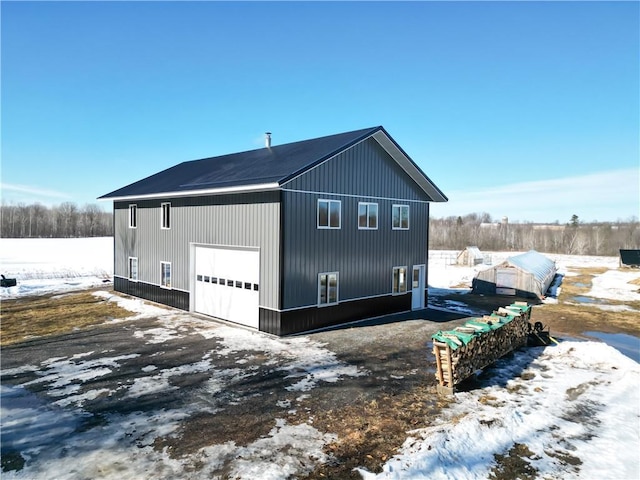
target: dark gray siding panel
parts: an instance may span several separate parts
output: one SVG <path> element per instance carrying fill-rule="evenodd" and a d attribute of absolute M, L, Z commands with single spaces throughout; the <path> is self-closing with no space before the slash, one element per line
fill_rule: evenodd
<path fill-rule="evenodd" d="M 115 202 L 114 208 L 115 236 L 115 257 L 114 274 L 123 277 L 128 277 L 127 264 L 129 256 L 138 258 L 139 280 L 157 286 L 160 282 L 160 261 L 172 262 L 172 288 L 186 292 L 190 291 L 190 262 L 189 255 L 191 243 L 234 246 L 256 247 L 260 248 L 260 306 L 279 308 L 280 234 L 280 218 L 279 191 L 233 195 L 122 202 Z M 166 201 L 171 202 L 171 228 L 167 230 L 160 229 L 161 216 L 160 204 Z M 136 204 L 138 208 L 138 226 L 134 229 L 128 228 L 128 204 Z"/>
<path fill-rule="evenodd" d="M 287 183 L 283 187 L 288 189 L 318 192 L 326 192 L 367 196 L 426 201 L 430 200 L 425 193 L 402 169 L 378 143 L 375 139 L 370 138 L 359 143 L 342 153 Z"/>
<path fill-rule="evenodd" d="M 334 306 L 320 308 L 316 307 L 306 308 L 283 312 L 260 309 L 260 319 L 259 330 L 276 335 L 285 335 L 307 331 L 378 316 L 394 313 L 407 311 L 411 309 L 411 294 L 389 296 L 341 303 Z"/>
<path fill-rule="evenodd" d="M 391 296 L 342 303 L 334 306 L 319 308 L 315 307 L 290 311 L 281 313 L 280 328 L 279 332 L 271 332 L 280 335 L 284 335 L 327 327 L 358 320 L 411 310 L 411 294 Z"/>
<path fill-rule="evenodd" d="M 258 330 L 276 335 L 281 335 L 280 331 L 281 331 L 280 323 L 281 319 L 281 312 L 262 308 L 259 308 L 259 325 Z"/>
<path fill-rule="evenodd" d="M 138 297 L 184 310 L 189 310 L 189 293 L 180 291 L 161 288 L 155 285 L 151 285 L 143 282 L 134 282 L 118 277 L 114 277 L 114 290 L 120 292 Z"/>
<path fill-rule="evenodd" d="M 390 294 L 392 289 L 392 270 L 394 266 L 407 266 L 409 275 L 413 265 L 427 265 L 428 255 L 428 203 L 414 202 L 408 203 L 410 207 L 410 230 L 392 230 L 391 211 L 394 201 L 378 199 L 379 217 L 378 230 L 359 230 L 357 216 L 358 202 L 365 199 L 333 195 L 284 192 L 282 203 L 284 223 L 283 234 L 283 246 L 282 309 L 295 308 L 317 304 L 318 273 L 339 271 L 339 299 L 343 300 L 385 295 Z M 317 202 L 318 198 L 341 199 L 342 228 L 338 230 L 323 230 L 317 228 Z"/>

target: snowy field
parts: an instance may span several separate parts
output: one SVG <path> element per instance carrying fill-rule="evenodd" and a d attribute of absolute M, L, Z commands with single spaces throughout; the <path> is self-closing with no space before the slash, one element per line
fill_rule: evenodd
<path fill-rule="evenodd" d="M 97 293 L 136 313 L 133 317 L 118 320 L 141 345 L 161 349 L 173 340 L 192 336 L 216 341 L 217 350 L 202 351 L 197 360 L 177 368 L 161 368 L 138 352 L 118 355 L 111 351 L 97 352 L 90 349 L 70 356 L 52 356 L 40 362 L 6 368 L 3 361 L 1 398 L 2 452 L 18 452 L 26 462 L 23 470 L 3 472 L 2 479 L 192 479 L 209 478 L 223 460 L 231 458 L 229 477 L 249 479 L 280 479 L 309 472 L 315 464 L 329 460 L 323 448 L 336 437 L 332 432 L 320 432 L 313 427 L 313 421 L 294 425 L 284 421 L 284 412 L 298 408 L 298 403 L 325 385 L 367 375 L 366 365 L 354 366 L 338 361 L 334 353 L 308 336 L 279 339 L 247 330 L 203 321 L 189 315 L 149 305 L 140 300 L 127 300 L 102 291 Z M 506 455 L 515 445 L 525 445 L 531 453 L 526 460 L 542 479 L 640 479 L 640 365 L 602 342 L 566 342 L 554 347 L 520 350 L 508 361 L 501 361 L 479 377 L 479 388 L 456 394 L 454 405 L 443 410 L 429 428 L 408 432 L 405 444 L 378 475 L 359 469 L 363 479 L 486 479 L 496 464 L 495 454 Z M 187 373 L 211 373 L 207 386 L 213 414 L 222 407 L 214 402 L 220 392 L 233 392 L 237 382 L 257 375 L 251 366 L 258 355 L 284 375 L 291 398 L 280 402 L 283 414 L 268 434 L 245 446 L 229 442 L 202 448 L 189 457 L 176 458 L 153 446 L 157 439 L 176 434 L 182 421 L 196 413 L 188 400 L 173 409 L 143 410 L 103 415 L 103 423 L 87 424 L 88 406 L 99 398 L 121 395 L 130 403 L 143 400 L 150 395 L 171 395 L 177 390 L 171 380 Z M 91 239 L 1 240 L 0 268 L 7 277 L 17 277 L 19 286 L 1 290 L 2 299 L 95 286 L 112 276 L 112 238 Z M 589 296 L 597 300 L 639 301 L 638 285 L 628 283 L 640 277 L 640 272 L 618 269 L 618 258 L 549 255 L 567 276 L 573 267 L 606 267 L 610 270 L 595 277 Z M 478 269 L 450 265 L 457 252 L 430 252 L 429 285 L 436 292 L 469 283 Z M 87 388 L 94 382 L 124 372 L 125 364 L 144 360 L 139 376 L 115 390 Z M 217 363 L 231 355 L 238 356 L 236 368 L 220 370 Z M 158 319 L 153 329 L 135 327 L 148 319 Z M 511 254 L 495 252 L 491 253 L 493 265 Z M 16 385 L 15 379 L 30 375 L 30 381 Z"/>
<path fill-rule="evenodd" d="M 106 279 L 111 279 L 113 274 L 113 237 L 99 237 L 97 238 L 45 239 L 10 239 L 0 238 L 0 272 L 8 278 L 17 278 L 18 286 L 0 290 L 0 298 L 12 298 L 28 295 L 39 295 L 91 287 L 102 285 Z"/>

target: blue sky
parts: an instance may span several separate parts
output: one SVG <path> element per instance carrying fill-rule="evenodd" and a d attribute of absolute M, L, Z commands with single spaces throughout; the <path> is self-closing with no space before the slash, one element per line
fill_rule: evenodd
<path fill-rule="evenodd" d="M 638 2 L 317 2 L 100 2 L 1 2 L 2 198 L 3 202 L 92 203 L 99 196 L 183 161 L 259 148 L 265 131 L 272 131 L 274 145 L 378 125 L 382 125 L 449 198 L 448 204 L 433 204 L 431 214 L 436 217 L 482 212 L 516 221 L 565 222 L 575 213 L 584 221 L 626 219 L 640 216 L 640 10 Z"/>

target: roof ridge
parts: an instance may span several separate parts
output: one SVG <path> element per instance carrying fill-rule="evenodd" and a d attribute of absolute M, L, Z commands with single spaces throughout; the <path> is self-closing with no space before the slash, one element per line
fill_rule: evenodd
<path fill-rule="evenodd" d="M 276 150 L 281 149 L 284 147 L 289 147 L 295 144 L 299 144 L 329 139 L 330 138 L 344 135 L 346 136 L 360 132 L 364 132 L 370 132 L 372 134 L 381 129 L 384 130 L 383 126 L 379 125 L 379 126 L 360 129 L 317 137 L 308 139 L 298 140 L 291 142 L 281 144 L 271 145 L 270 150 Z M 247 150 L 227 153 L 223 154 L 183 161 L 174 166 L 195 162 L 238 155 L 242 155 L 262 150 L 266 148 L 265 146 Z M 345 146 L 349 144 L 350 142 L 346 142 Z M 368 136 L 368 133 L 366 135 L 363 133 L 363 136 Z M 344 146 L 340 148 L 341 150 Z"/>

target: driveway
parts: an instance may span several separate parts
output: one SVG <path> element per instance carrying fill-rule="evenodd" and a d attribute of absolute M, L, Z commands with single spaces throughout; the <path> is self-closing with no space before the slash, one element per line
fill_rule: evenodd
<path fill-rule="evenodd" d="M 129 320 L 118 320 L 65 335 L 32 340 L 2 349 L 2 448 L 3 478 L 277 478 L 306 475 L 320 464 L 335 461 L 325 447 L 336 440 L 336 434 L 314 421 L 330 411 L 435 383 L 429 345 L 431 334 L 442 328 L 448 329 L 464 321 L 460 315 L 429 309 L 409 314 L 389 316 L 340 328 L 285 338 L 274 337 L 171 310 L 158 309 Z"/>

